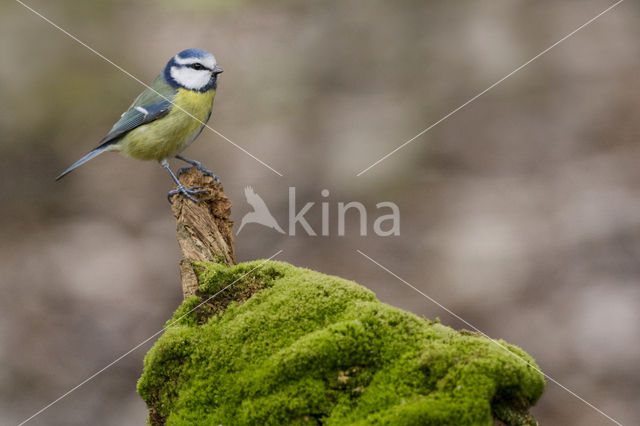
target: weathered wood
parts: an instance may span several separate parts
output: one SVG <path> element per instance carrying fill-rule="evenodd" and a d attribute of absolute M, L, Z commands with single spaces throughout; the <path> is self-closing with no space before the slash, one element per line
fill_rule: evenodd
<path fill-rule="evenodd" d="M 183 294 L 185 298 L 195 294 L 197 289 L 197 277 L 191 263 L 193 261 L 213 261 L 231 265 L 235 264 L 234 244 L 232 230 L 233 223 L 230 219 L 231 209 L 231 203 L 224 193 L 222 185 L 218 185 L 212 177 L 205 175 L 193 167 L 178 176 L 184 187 L 200 187 L 208 192 L 194 196 L 200 201 L 196 203 L 181 195 L 175 195 L 170 200 L 177 227 L 177 239 L 183 255 L 183 259 L 180 264 Z"/>

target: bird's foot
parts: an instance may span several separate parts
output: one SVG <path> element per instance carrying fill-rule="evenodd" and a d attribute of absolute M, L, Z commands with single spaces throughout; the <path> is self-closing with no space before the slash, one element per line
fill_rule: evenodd
<path fill-rule="evenodd" d="M 203 166 L 200 162 L 194 160 L 190 160 L 193 161 L 192 166 L 183 167 L 178 170 L 178 176 L 185 172 L 193 167 L 194 167 L 199 171 L 206 175 L 210 176 L 215 180 L 217 184 L 221 184 L 221 181 L 218 176 L 214 174 L 214 173 Z"/>
<path fill-rule="evenodd" d="M 192 196 L 203 193 L 207 193 L 208 191 L 199 186 L 187 188 L 180 184 L 177 189 L 169 191 L 167 197 L 169 201 L 171 201 L 171 197 L 175 195 L 181 194 L 197 204 L 199 201 Z"/>

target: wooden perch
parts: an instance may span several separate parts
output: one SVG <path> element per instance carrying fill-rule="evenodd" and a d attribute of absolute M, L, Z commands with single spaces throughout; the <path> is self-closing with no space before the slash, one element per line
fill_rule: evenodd
<path fill-rule="evenodd" d="M 204 174 L 192 167 L 180 175 L 179 179 L 185 187 L 193 187 L 197 186 L 209 192 L 196 195 L 200 203 L 196 203 L 180 195 L 173 196 L 170 201 L 177 227 L 177 239 L 183 255 L 180 266 L 183 295 L 185 299 L 190 296 L 195 295 L 198 287 L 197 277 L 192 265 L 191 261 L 209 261 L 223 263 L 229 266 L 236 264 L 232 228 L 233 223 L 230 219 L 231 209 L 231 202 L 224 193 L 222 185 L 217 184 L 213 178 Z"/>

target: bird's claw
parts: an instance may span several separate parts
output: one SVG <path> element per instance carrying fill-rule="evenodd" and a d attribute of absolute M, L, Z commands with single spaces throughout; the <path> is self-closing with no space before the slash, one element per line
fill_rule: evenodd
<path fill-rule="evenodd" d="M 178 185 L 177 189 L 169 191 L 167 197 L 169 201 L 171 201 L 171 197 L 175 195 L 182 194 L 193 202 L 198 203 L 199 201 L 191 195 L 195 195 L 203 193 L 207 193 L 208 191 L 199 186 L 192 187 L 188 188 L 182 185 Z"/>
<path fill-rule="evenodd" d="M 221 184 L 221 181 L 217 175 L 216 175 L 211 171 L 202 166 L 201 163 L 194 161 L 194 164 L 191 166 L 183 167 L 179 169 L 177 174 L 179 176 L 183 173 L 194 167 L 202 173 L 211 177 L 215 180 L 217 184 Z"/>

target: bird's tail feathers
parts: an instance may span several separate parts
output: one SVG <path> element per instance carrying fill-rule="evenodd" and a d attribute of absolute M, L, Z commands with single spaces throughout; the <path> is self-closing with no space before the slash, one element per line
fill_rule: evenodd
<path fill-rule="evenodd" d="M 57 177 L 55 181 L 59 180 L 66 175 L 76 168 L 97 156 L 107 150 L 111 145 L 101 145 L 88 153 L 70 166 Z"/>

